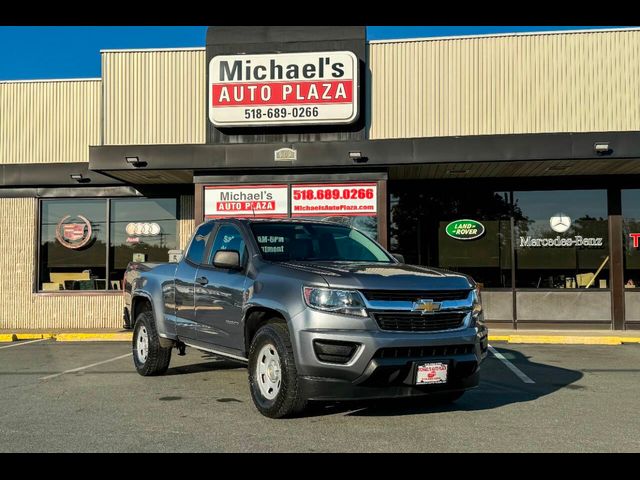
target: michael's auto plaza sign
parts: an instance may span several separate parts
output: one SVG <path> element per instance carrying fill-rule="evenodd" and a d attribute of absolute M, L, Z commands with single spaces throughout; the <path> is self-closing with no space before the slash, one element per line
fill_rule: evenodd
<path fill-rule="evenodd" d="M 209 119 L 216 127 L 240 127 L 282 125 L 322 124 L 350 124 L 358 118 L 358 58 L 350 51 L 282 54 L 240 55 L 224 55 L 213 57 L 209 65 Z"/>

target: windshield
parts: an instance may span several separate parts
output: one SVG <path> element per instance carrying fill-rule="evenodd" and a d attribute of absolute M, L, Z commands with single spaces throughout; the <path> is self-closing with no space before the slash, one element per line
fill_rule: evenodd
<path fill-rule="evenodd" d="M 337 225 L 310 223 L 281 223 L 252 223 L 251 227 L 263 257 L 267 260 L 274 261 L 339 261 L 362 262 L 379 262 L 392 263 L 393 261 L 374 241 L 358 231 L 348 227 Z"/>

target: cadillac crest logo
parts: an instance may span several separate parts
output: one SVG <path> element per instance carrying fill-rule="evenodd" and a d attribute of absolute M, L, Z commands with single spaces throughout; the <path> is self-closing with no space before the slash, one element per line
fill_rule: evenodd
<path fill-rule="evenodd" d="M 92 229 L 91 224 L 87 218 L 81 215 L 73 217 L 69 215 L 64 216 L 56 226 L 56 238 L 60 244 L 69 249 L 79 249 L 87 245 L 92 238 Z"/>

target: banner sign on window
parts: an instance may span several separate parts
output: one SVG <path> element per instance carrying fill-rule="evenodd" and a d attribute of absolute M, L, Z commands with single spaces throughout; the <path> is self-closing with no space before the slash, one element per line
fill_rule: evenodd
<path fill-rule="evenodd" d="M 263 218 L 269 218 L 286 217 L 288 213 L 287 202 L 287 195 L 288 189 L 287 185 L 245 185 L 241 186 L 204 186 L 204 213 L 207 219 L 227 217 L 244 218 L 248 217 Z"/>
<path fill-rule="evenodd" d="M 342 184 L 307 184 L 291 185 L 291 216 L 326 216 L 330 215 L 349 216 L 375 216 L 377 212 L 377 183 L 346 183 Z"/>
<path fill-rule="evenodd" d="M 346 51 L 248 55 L 221 55 L 213 57 L 209 64 L 209 119 L 216 127 L 241 127 L 267 125 L 346 124 L 354 122 L 358 116 L 358 59 L 352 52 Z"/>

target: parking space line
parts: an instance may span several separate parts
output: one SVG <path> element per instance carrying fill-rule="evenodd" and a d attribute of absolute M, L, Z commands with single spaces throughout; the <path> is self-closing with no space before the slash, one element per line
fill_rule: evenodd
<path fill-rule="evenodd" d="M 42 341 L 47 340 L 47 338 L 41 338 L 41 339 L 26 341 L 21 341 L 4 346 L 1 346 L 0 349 L 15 347 Z"/>
<path fill-rule="evenodd" d="M 501 361 L 521 380 L 525 383 L 531 384 L 535 384 L 535 382 L 525 374 L 499 352 L 489 344 L 488 347 L 492 354 Z"/>
<path fill-rule="evenodd" d="M 57 377 L 65 374 L 77 372 L 83 370 L 111 362 L 121 359 L 125 358 L 132 355 L 132 353 L 127 353 L 127 354 L 116 357 L 106 360 L 88 365 L 68 370 L 55 374 L 47 376 L 40 378 L 40 380 L 45 380 Z"/>

